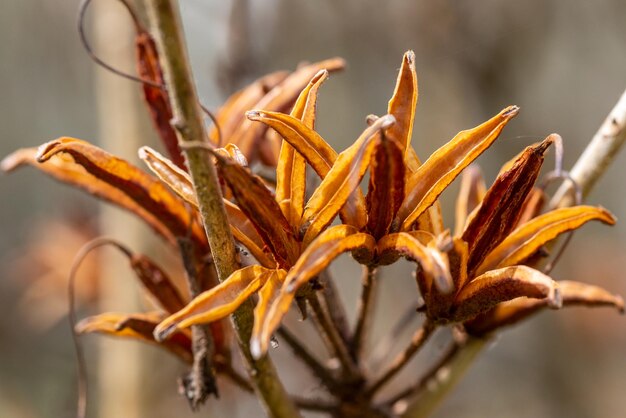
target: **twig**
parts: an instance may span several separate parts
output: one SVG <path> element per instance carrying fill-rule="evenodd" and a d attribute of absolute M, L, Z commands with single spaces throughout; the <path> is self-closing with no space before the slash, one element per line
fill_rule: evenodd
<path fill-rule="evenodd" d="M 370 362 L 372 368 L 377 368 L 378 364 L 382 361 L 389 352 L 392 347 L 397 341 L 407 327 L 420 316 L 416 312 L 418 308 L 417 306 L 410 306 L 402 315 L 393 327 L 389 333 L 382 338 L 372 351 Z"/>
<path fill-rule="evenodd" d="M 292 395 L 292 399 L 299 408 L 307 410 L 323 412 L 334 412 L 338 407 L 338 405 L 330 403 L 326 401 L 318 399 L 309 399 L 298 396 Z"/>
<path fill-rule="evenodd" d="M 334 279 L 328 269 L 319 274 L 319 279 L 322 286 L 322 290 L 321 294 L 325 305 L 333 321 L 344 341 L 348 342 L 350 337 L 350 329 L 349 325 L 343 304 L 338 294 Z"/>
<path fill-rule="evenodd" d="M 114 67 L 103 60 L 95 53 L 88 40 L 86 34 L 84 23 L 87 10 L 92 0 L 82 0 L 79 6 L 78 25 L 79 37 L 84 48 L 89 57 L 98 65 L 114 74 L 126 79 L 148 85 L 157 88 L 162 88 L 164 87 L 150 80 L 139 77 L 125 72 Z M 137 34 L 145 31 L 133 8 L 131 6 L 127 0 L 118 0 L 122 3 L 129 13 L 133 21 Z"/>
<path fill-rule="evenodd" d="M 172 0 L 145 0 L 149 18 L 151 32 L 156 42 L 159 52 L 159 57 L 171 103 L 174 117 L 173 124 L 177 131 L 179 143 L 205 140 L 207 136 L 189 63 L 187 50 L 183 40 L 179 11 Z M 220 281 L 226 280 L 238 267 L 237 254 L 224 207 L 215 169 L 208 161 L 206 151 L 200 148 L 191 148 L 184 151 L 198 200 L 201 215 Z M 268 415 L 278 418 L 300 417 L 299 411 L 289 397 L 277 375 L 274 365 L 268 357 L 255 361 L 250 354 L 249 343 L 253 322 L 253 309 L 251 301 L 246 301 L 232 316 L 242 354 L 245 359 L 256 390 L 266 407 Z"/>
<path fill-rule="evenodd" d="M 331 389 L 335 388 L 337 384 L 334 378 L 327 368 L 283 325 L 277 331 L 278 335 L 291 347 L 294 354 L 299 358 L 310 368 L 312 372 L 327 388 Z"/>
<path fill-rule="evenodd" d="M 75 280 L 78 269 L 88 254 L 95 249 L 107 245 L 111 245 L 118 249 L 128 257 L 132 257 L 132 252 L 122 244 L 112 238 L 104 237 L 99 237 L 85 244 L 75 256 L 70 270 L 68 282 L 68 318 L 71 329 L 72 340 L 74 345 L 77 362 L 78 394 L 76 418 L 84 418 L 86 414 L 88 390 L 86 363 L 83 349 L 75 330 L 77 320 L 75 298 Z"/>
<path fill-rule="evenodd" d="M 600 127 L 570 172 L 570 175 L 574 182 L 580 186 L 582 190 L 583 197 L 587 196 L 597 181 L 604 173 L 626 141 L 626 90 Z M 565 183 L 557 192 L 550 203 L 550 207 L 559 207 L 572 206 L 573 198 L 568 192 L 568 188 Z"/>
<path fill-rule="evenodd" d="M 230 379 L 230 381 L 243 390 L 249 393 L 255 392 L 249 380 L 234 369 L 229 359 L 225 359 L 218 355 L 215 361 L 217 368 L 219 373 L 225 376 Z"/>
<path fill-rule="evenodd" d="M 439 379 L 432 380 L 433 386 L 429 385 L 422 395 L 409 404 L 406 409 L 400 416 L 402 418 L 427 418 L 431 413 L 440 403 L 443 399 L 462 377 L 489 340 L 470 337 L 464 346 L 453 354 L 446 365 L 447 371 L 446 375 Z"/>
<path fill-rule="evenodd" d="M 347 345 L 340 335 L 337 329 L 332 322 L 330 316 L 322 307 L 319 302 L 316 292 L 312 292 L 311 295 L 307 296 L 307 300 L 313 312 L 313 319 L 323 340 L 330 350 L 332 355 L 336 356 L 342 366 L 344 374 L 351 380 L 357 380 L 361 377 L 357 366 L 350 355 Z"/>
<path fill-rule="evenodd" d="M 78 392 L 76 418 L 84 418 L 86 415 L 88 395 L 88 387 L 86 363 L 83 348 L 75 329 L 77 322 L 75 295 L 75 286 L 76 276 L 78 269 L 88 254 L 95 249 L 107 245 L 111 245 L 118 249 L 129 258 L 132 257 L 132 252 L 125 246 L 112 238 L 104 237 L 99 237 L 85 244 L 79 251 L 74 258 L 70 270 L 67 289 L 68 295 L 68 317 L 77 363 L 77 380 Z"/>
<path fill-rule="evenodd" d="M 375 302 L 377 285 L 376 274 L 376 269 L 370 266 L 363 266 L 362 292 L 357 309 L 357 317 L 355 329 L 353 336 L 351 340 L 350 349 L 353 358 L 358 361 L 361 355 L 363 348 L 364 342 L 371 326 Z"/>
<path fill-rule="evenodd" d="M 400 353 L 398 354 L 389 367 L 378 380 L 373 383 L 367 391 L 368 396 L 371 396 L 393 378 L 412 358 L 415 353 L 420 349 L 436 328 L 436 326 L 429 321 L 427 319 L 418 330 L 414 334 L 409 345 Z"/>
<path fill-rule="evenodd" d="M 438 362 L 433 365 L 421 378 L 389 399 L 383 402 L 383 404 L 392 407 L 399 401 L 414 397 L 423 391 L 431 380 L 434 379 L 444 371 L 448 364 L 454 357 L 461 347 L 460 343 L 453 342 Z"/>

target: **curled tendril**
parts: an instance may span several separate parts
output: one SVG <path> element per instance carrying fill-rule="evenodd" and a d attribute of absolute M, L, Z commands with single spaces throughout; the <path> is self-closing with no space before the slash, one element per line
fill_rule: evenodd
<path fill-rule="evenodd" d="M 78 30 L 81 42 L 89 57 L 97 64 L 111 72 L 126 79 L 148 85 L 160 89 L 164 89 L 163 84 L 158 84 L 150 80 L 141 78 L 118 69 L 107 63 L 97 56 L 93 50 L 87 39 L 84 24 L 85 17 L 88 6 L 91 4 L 92 0 L 82 0 L 82 1 L 79 7 Z M 146 32 L 129 3 L 125 0 L 118 0 L 124 5 L 129 12 L 132 18 L 138 32 Z"/>
<path fill-rule="evenodd" d="M 87 374 L 85 357 L 83 348 L 77 335 L 75 329 L 77 321 L 75 298 L 75 278 L 79 267 L 90 252 L 100 247 L 107 245 L 111 245 L 118 249 L 128 257 L 132 257 L 132 252 L 122 244 L 111 238 L 103 237 L 99 237 L 85 244 L 76 255 L 73 261 L 68 278 L 68 318 L 71 329 L 71 334 L 76 356 L 77 366 L 78 394 L 76 416 L 78 418 L 85 418 L 86 414 L 87 400 Z"/>
<path fill-rule="evenodd" d="M 204 113 L 210 118 L 214 125 L 216 129 L 217 133 L 217 143 L 219 146 L 223 146 L 222 139 L 222 131 L 217 119 L 213 112 L 212 112 L 206 107 L 201 103 L 200 102 L 200 106 Z"/>
<path fill-rule="evenodd" d="M 582 188 L 573 178 L 568 171 L 563 170 L 563 160 L 564 152 L 562 139 L 560 135 L 552 134 L 553 143 L 555 148 L 555 169 L 547 173 L 539 187 L 543 192 L 552 183 L 559 180 L 571 184 L 567 191 L 573 193 L 575 205 L 580 205 L 582 202 Z M 556 252 L 552 260 L 542 269 L 545 274 L 550 273 L 566 249 L 572 238 L 574 231 L 569 231 Z"/>
<path fill-rule="evenodd" d="M 127 73 L 114 67 L 106 62 L 96 55 L 87 38 L 84 23 L 87 10 L 93 0 L 82 0 L 79 7 L 78 20 L 78 30 L 81 42 L 88 55 L 96 64 L 117 75 L 129 80 L 162 90 L 166 90 L 165 85 Z M 133 21 L 135 28 L 138 33 L 148 33 L 141 23 L 137 15 L 127 0 L 117 0 L 123 4 L 129 13 Z M 212 111 L 200 103 L 200 106 L 203 111 L 211 120 L 216 128 L 218 139 L 218 144 L 222 144 L 222 131 L 216 117 Z"/>

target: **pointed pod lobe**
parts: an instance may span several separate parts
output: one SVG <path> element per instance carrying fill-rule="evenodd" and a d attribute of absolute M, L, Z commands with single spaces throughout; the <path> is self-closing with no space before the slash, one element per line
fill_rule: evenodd
<path fill-rule="evenodd" d="M 177 135 L 170 122 L 173 118 L 173 114 L 168 94 L 164 87 L 160 88 L 143 83 L 142 88 L 145 102 L 149 110 L 151 119 L 155 128 L 173 163 L 182 170 L 186 170 L 185 160 L 179 147 Z M 146 31 L 140 31 L 135 38 L 135 46 L 138 76 L 143 79 L 148 80 L 158 85 L 164 85 L 164 80 L 162 70 L 160 66 L 158 52 L 153 38 Z"/>
<path fill-rule="evenodd" d="M 395 122 L 392 115 L 386 115 L 378 120 L 365 130 L 355 143 L 339 155 L 332 168 L 315 191 L 307 203 L 301 220 L 300 232 L 303 237 L 303 243 L 305 247 L 330 223 L 344 206 L 350 217 L 360 219 L 355 226 L 359 228 L 366 224 L 365 202 L 361 200 L 349 200 L 349 196 L 354 196 L 353 192 L 359 188 L 359 184 L 369 165 L 374 150 L 380 140 L 379 130 L 388 128 Z"/>
<path fill-rule="evenodd" d="M 285 287 L 286 291 L 293 293 L 301 286 L 320 273 L 329 266 L 332 261 L 344 252 L 353 251 L 366 252 L 373 255 L 375 248 L 375 239 L 370 235 L 365 233 L 361 233 L 354 227 L 347 225 L 338 225 L 329 228 L 323 232 L 307 247 L 298 260 L 285 279 Z"/>
<path fill-rule="evenodd" d="M 304 208 L 306 193 L 306 159 L 286 141 L 282 141 L 276 172 L 276 199 L 279 203 L 284 215 L 292 226 L 296 226 L 301 218 Z M 300 120 L 309 128 L 314 129 L 316 114 L 317 95 L 320 87 L 328 77 L 328 70 L 320 70 L 310 81 L 306 88 L 301 92 L 291 112 L 291 116 Z"/>
<path fill-rule="evenodd" d="M 97 333 L 115 337 L 133 339 L 157 345 L 167 350 L 189 364 L 193 363 L 193 356 L 191 346 L 191 337 L 189 332 L 185 330 L 174 333 L 166 340 L 162 342 L 158 342 L 154 339 L 153 334 L 154 329 L 158 323 L 162 320 L 163 316 L 160 312 L 152 312 L 144 314 L 135 314 L 105 313 L 85 318 L 76 324 L 75 332 L 79 334 L 93 333 Z"/>
<path fill-rule="evenodd" d="M 326 60 L 302 66 L 288 76 L 277 85 L 256 104 L 254 108 L 272 111 L 286 111 L 295 101 L 299 94 L 307 85 L 312 77 L 319 71 L 323 69 L 330 71 L 335 71 L 340 70 L 345 67 L 345 62 L 339 58 L 333 58 Z M 267 127 L 261 124 L 255 124 L 248 120 L 243 120 L 228 140 L 237 145 L 246 156 L 252 155 L 254 148 L 265 132 Z M 273 161 L 265 161 L 269 166 L 276 166 L 280 149 L 280 144 L 271 144 L 275 154 L 266 156 L 273 158 Z"/>
<path fill-rule="evenodd" d="M 493 184 L 487 192 L 479 208 L 463 232 L 462 238 L 468 243 L 470 257 L 468 263 L 468 271 L 471 276 L 489 253 L 507 237 L 515 227 L 520 216 L 523 205 L 537 178 L 544 159 L 543 155 L 551 142 L 549 138 L 539 145 L 527 147 L 512 167 L 497 177 Z"/>
<path fill-rule="evenodd" d="M 142 254 L 133 254 L 130 259 L 130 263 L 133 270 L 145 288 L 161 307 L 168 313 L 173 313 L 183 308 L 185 304 L 184 300 L 177 288 L 173 283 L 167 273 L 148 257 Z"/>
<path fill-rule="evenodd" d="M 388 129 L 387 135 L 392 139 L 398 142 L 403 154 L 408 153 L 412 150 L 411 141 L 414 120 L 418 96 L 418 88 L 415 64 L 415 55 L 413 51 L 407 51 L 404 55 L 393 95 L 388 104 L 388 113 L 394 116 L 396 123 Z M 414 153 L 409 155 L 414 155 L 419 166 L 419 161 Z"/>
<path fill-rule="evenodd" d="M 548 301 L 544 299 L 536 299 L 520 298 L 499 305 L 485 313 L 480 315 L 464 324 L 465 328 L 471 335 L 484 336 L 503 327 L 513 325 L 548 307 Z M 595 307 L 612 307 L 624 314 L 624 302 L 621 296 L 612 293 L 600 287 L 573 281 L 562 280 L 558 282 L 562 302 L 564 307 L 574 306 Z"/>
<path fill-rule="evenodd" d="M 450 275 L 447 257 L 443 253 L 433 246 L 424 244 L 412 234 L 401 232 L 387 235 L 378 241 L 376 248 L 377 257 L 383 264 L 385 259 L 391 258 L 393 260 L 395 255 L 401 255 L 413 260 L 419 264 L 427 282 L 426 286 L 430 292 L 431 283 L 434 283 L 440 293 L 449 294 L 453 289 L 453 283 Z"/>
<path fill-rule="evenodd" d="M 215 287 L 202 293 L 195 298 L 181 310 L 163 320 L 154 330 L 154 336 L 157 341 L 162 341 L 178 329 L 187 328 L 193 325 L 210 323 L 223 318 L 235 311 L 245 300 L 262 286 L 274 271 L 257 265 L 253 265 L 237 270 L 224 281 Z"/>
<path fill-rule="evenodd" d="M 392 222 L 404 198 L 404 190 L 405 168 L 402 147 L 397 141 L 383 133 L 380 141 L 376 148 L 370 164 L 370 178 L 366 200 L 368 219 L 367 229 L 377 240 L 388 233 Z"/>
<path fill-rule="evenodd" d="M 610 212 L 603 208 L 590 206 L 576 206 L 556 209 L 534 218 L 514 230 L 495 248 L 489 254 L 481 264 L 478 269 L 479 274 L 490 269 L 508 266 L 522 263 L 536 252 L 544 245 L 566 232 L 572 231 L 593 220 L 597 220 L 610 225 L 615 224 L 616 219 Z"/>
<path fill-rule="evenodd" d="M 450 319 L 456 322 L 466 321 L 489 310 L 500 303 L 523 297 L 546 300 L 547 305 L 553 308 L 561 308 L 562 300 L 557 283 L 548 276 L 527 266 L 513 266 L 487 272 L 473 279 L 456 295 L 455 308 Z"/>
<path fill-rule="evenodd" d="M 162 222 L 171 232 L 175 236 L 187 236 L 190 230 L 195 243 L 201 247 L 206 247 L 206 238 L 203 230 L 198 221 L 197 215 L 189 211 L 184 201 L 171 191 L 157 179 L 151 176 L 128 162 L 84 141 L 72 138 L 64 137 L 48 142 L 39 148 L 36 158 L 38 162 L 46 162 L 56 155 L 63 154 L 71 156 L 75 163 L 81 166 L 94 177 L 120 190 L 135 202 Z"/>
<path fill-rule="evenodd" d="M 254 310 L 254 322 L 251 339 L 251 353 L 254 358 L 258 358 L 267 352 L 272 336 L 272 332 L 266 331 L 265 327 L 268 322 L 268 318 L 271 306 L 275 302 L 279 295 L 287 273 L 285 270 L 278 269 L 273 272 L 258 292 L 258 301 Z"/>
<path fill-rule="evenodd" d="M 214 153 L 221 176 L 227 182 L 240 208 L 255 226 L 264 243 L 268 246 L 280 266 L 291 266 L 298 258 L 300 245 L 295 236 L 291 227 L 285 218 L 272 192 L 268 189 L 260 178 L 254 175 L 246 168 L 241 166 L 232 160 Z"/>
<path fill-rule="evenodd" d="M 465 168 L 489 147 L 497 138 L 504 127 L 519 111 L 518 106 L 511 106 L 504 109 L 497 115 L 486 122 L 472 129 L 460 132 L 452 140 L 432 154 L 411 176 L 407 181 L 405 199 L 394 222 L 400 225 L 400 231 L 409 230 L 418 217 L 424 213 L 436 200 L 443 191 L 461 172 Z"/>
<path fill-rule="evenodd" d="M 172 244 L 176 244 L 176 236 L 160 219 L 133 199 L 120 189 L 88 173 L 70 157 L 64 154 L 58 154 L 41 163 L 36 159 L 38 148 L 28 148 L 18 150 L 3 159 L 0 165 L 0 169 L 5 172 L 10 172 L 28 164 L 58 181 L 77 188 L 105 201 L 113 204 L 134 214 L 148 225 L 158 234 Z"/>

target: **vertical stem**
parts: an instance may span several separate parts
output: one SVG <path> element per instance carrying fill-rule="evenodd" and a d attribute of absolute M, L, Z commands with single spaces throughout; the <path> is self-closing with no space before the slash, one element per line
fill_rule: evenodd
<path fill-rule="evenodd" d="M 145 0 L 148 12 L 152 34 L 157 44 L 166 85 L 170 98 L 174 117 L 173 124 L 177 131 L 179 142 L 204 142 L 207 137 L 184 42 L 178 9 L 172 0 Z M 214 166 L 210 162 L 206 150 L 194 147 L 184 150 L 187 160 L 208 240 L 220 281 L 226 280 L 238 267 L 238 261 Z M 270 416 L 289 418 L 301 416 L 278 377 L 274 365 L 267 356 L 259 360 L 254 360 L 250 353 L 249 343 L 253 324 L 253 309 L 251 301 L 247 301 L 233 314 L 232 318 L 238 337 L 238 341 L 256 390 Z"/>
<path fill-rule="evenodd" d="M 189 142 L 205 142 L 207 137 L 201 110 L 198 104 L 198 98 L 192 76 L 177 9 L 171 0 L 146 0 L 154 38 L 159 49 L 160 61 L 171 103 L 173 114 L 172 124 L 177 131 L 179 141 L 182 145 Z M 234 244 L 222 200 L 221 192 L 217 180 L 215 167 L 209 163 L 210 159 L 207 151 L 199 147 L 185 149 L 185 154 L 197 197 L 200 211 L 220 280 L 225 279 L 239 267 Z"/>
<path fill-rule="evenodd" d="M 363 266 L 362 292 L 357 311 L 357 319 L 354 333 L 351 340 L 350 349 L 353 358 L 359 359 L 363 348 L 364 342 L 370 329 L 374 311 L 377 285 L 376 274 L 376 269 L 370 266 Z"/>

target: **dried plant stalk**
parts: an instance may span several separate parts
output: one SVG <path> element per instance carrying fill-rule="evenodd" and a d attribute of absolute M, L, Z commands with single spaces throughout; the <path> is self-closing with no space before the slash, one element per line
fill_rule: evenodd
<path fill-rule="evenodd" d="M 198 104 L 197 94 L 193 82 L 177 8 L 171 0 L 146 0 L 152 34 L 156 40 L 164 73 L 166 86 L 170 96 L 174 118 L 173 123 L 177 132 L 179 143 L 203 141 L 207 136 Z M 220 281 L 224 280 L 238 268 L 236 253 L 214 166 L 207 163 L 207 152 L 200 148 L 187 148 L 185 153 L 208 239 Z M 276 417 L 299 417 L 298 410 L 287 394 L 271 361 L 266 357 L 255 361 L 250 354 L 249 343 L 252 327 L 252 307 L 249 301 L 239 308 L 232 316 L 238 336 L 240 347 L 247 362 L 255 388 L 263 401 L 269 415 Z"/>
<path fill-rule="evenodd" d="M 608 168 L 612 161 L 626 141 L 626 89 L 613 108 L 571 170 L 570 175 L 583 192 L 583 198 L 587 196 L 597 181 Z M 571 206 L 574 202 L 574 197 L 572 193 L 568 193 L 568 184 L 564 184 L 555 195 L 551 202 L 551 207 L 560 207 Z"/>

